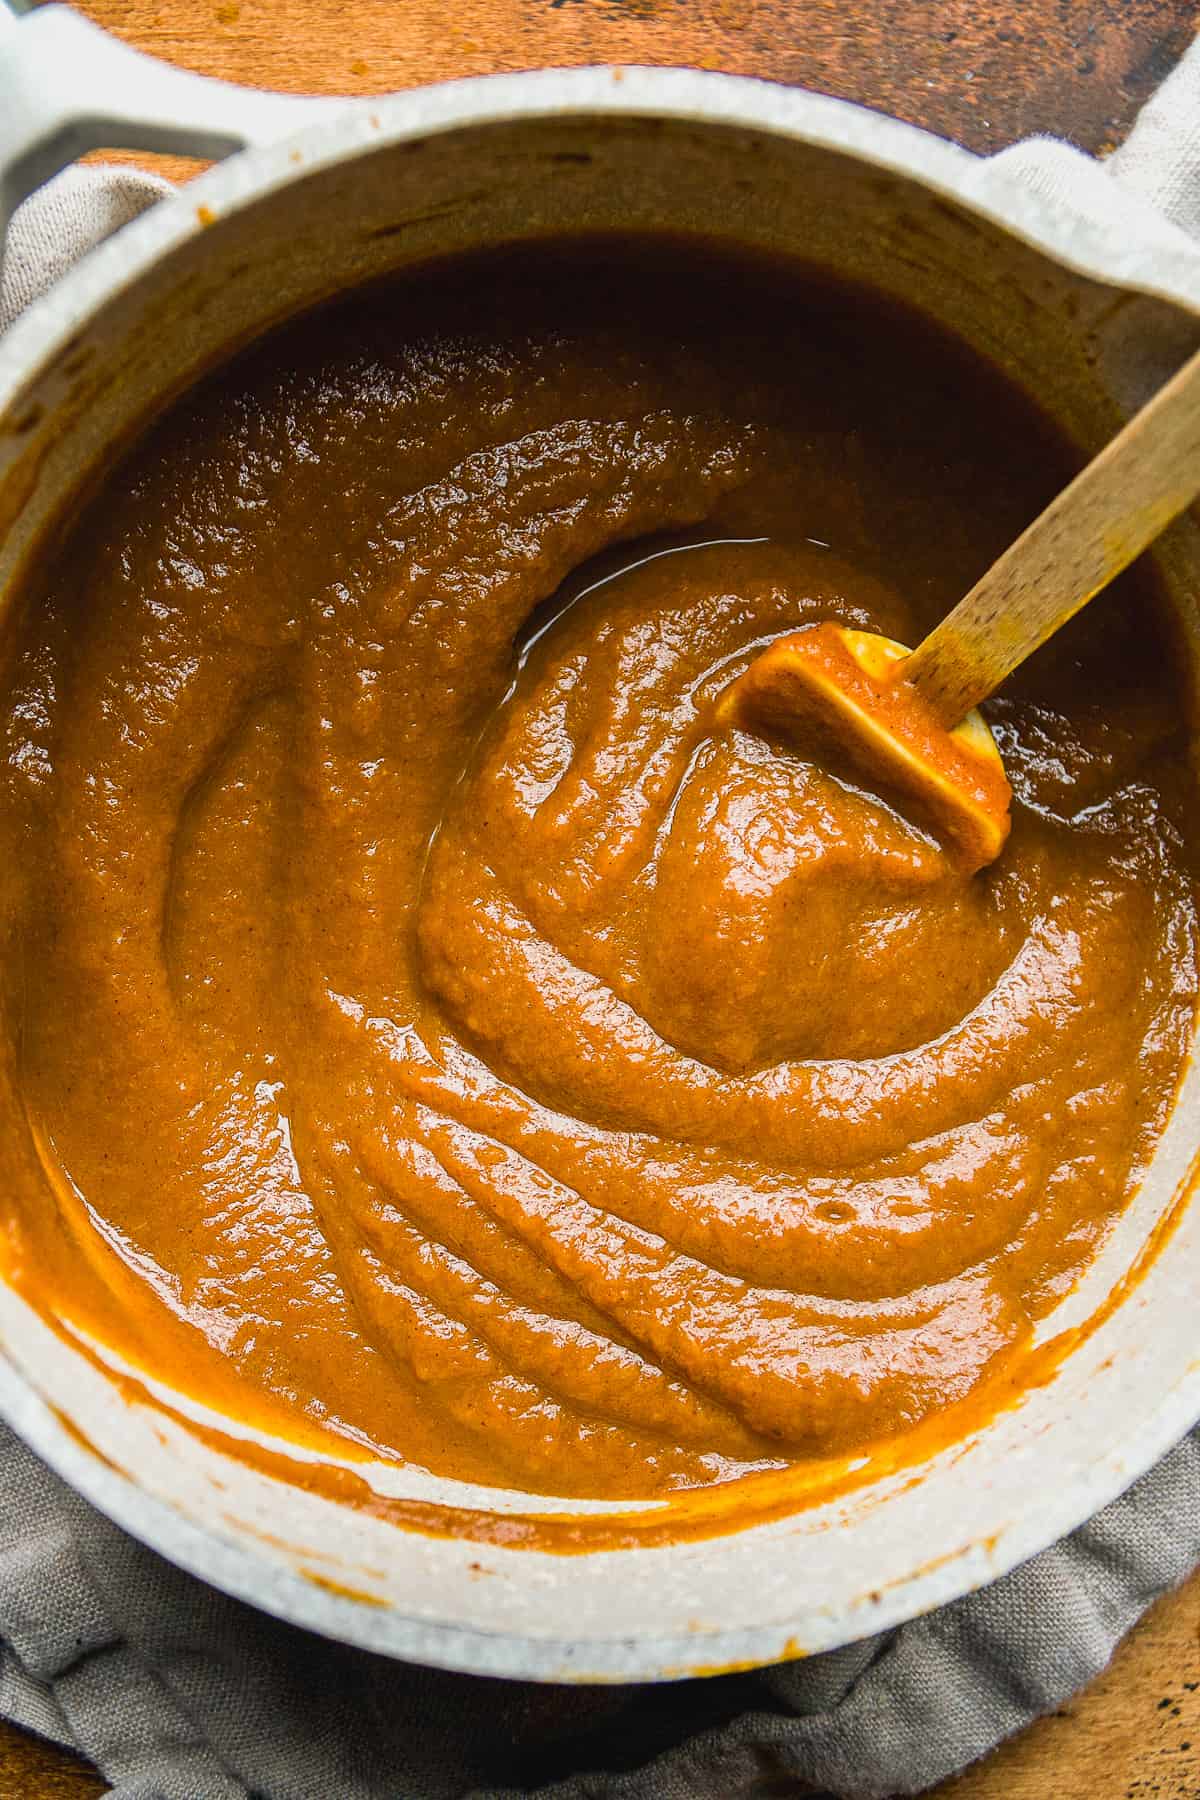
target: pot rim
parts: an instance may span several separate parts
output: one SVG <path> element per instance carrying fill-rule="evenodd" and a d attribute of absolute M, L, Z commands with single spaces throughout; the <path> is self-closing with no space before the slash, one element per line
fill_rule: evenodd
<path fill-rule="evenodd" d="M 1106 285 L 1160 298 L 1200 314 L 1200 245 L 1157 214 L 1122 195 L 1143 233 L 1116 244 L 1103 223 L 1069 213 L 1002 167 L 1004 159 L 983 158 L 916 126 L 846 100 L 757 78 L 679 67 L 597 65 L 473 77 L 351 102 L 294 101 L 297 130 L 266 143 L 253 143 L 167 195 L 88 253 L 12 323 L 0 339 L 0 415 L 6 410 L 33 368 L 83 324 L 92 311 L 130 286 L 160 257 L 232 212 L 336 165 L 398 143 L 518 120 L 610 118 L 664 119 L 780 136 L 842 154 L 913 181 L 1004 229 L 1070 270 Z M 1099 168 L 1092 159 L 1075 152 L 1081 165 Z M 247 91 L 247 106 L 260 98 Z"/>

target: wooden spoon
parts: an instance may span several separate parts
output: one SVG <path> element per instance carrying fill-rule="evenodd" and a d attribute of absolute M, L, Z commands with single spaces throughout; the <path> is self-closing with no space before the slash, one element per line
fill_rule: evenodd
<path fill-rule="evenodd" d="M 1200 492 L 1200 357 L 1198 351 L 1027 529 L 913 652 L 887 638 L 826 622 L 783 637 L 764 650 L 716 702 L 716 723 L 788 735 L 817 733 L 870 779 L 907 796 L 968 867 L 975 870 L 997 857 L 1008 835 L 1011 791 L 991 732 L 973 707 L 1123 570 Z"/>

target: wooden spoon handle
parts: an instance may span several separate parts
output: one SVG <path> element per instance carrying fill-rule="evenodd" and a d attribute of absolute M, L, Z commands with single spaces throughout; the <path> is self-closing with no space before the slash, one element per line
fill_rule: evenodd
<path fill-rule="evenodd" d="M 947 726 L 952 726 L 1119 573 L 1200 493 L 1200 355 L 1198 351 L 1025 531 L 902 665 L 903 675 L 917 687 Z"/>

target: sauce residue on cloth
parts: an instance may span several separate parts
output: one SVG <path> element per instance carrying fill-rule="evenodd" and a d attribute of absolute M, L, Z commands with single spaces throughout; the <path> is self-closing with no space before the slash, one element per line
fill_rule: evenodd
<path fill-rule="evenodd" d="M 771 639 L 825 617 L 914 644 L 1057 489 L 1070 461 L 998 378 L 907 320 L 773 272 L 670 248 L 616 244 L 532 251 L 430 271 L 292 326 L 184 398 L 133 452 L 48 563 L 7 637 L 0 823 L 4 987 L 3 1206 L 10 1276 L 39 1305 L 218 1411 L 295 1440 L 402 1460 L 450 1477 L 568 1497 L 653 1497 L 877 1447 L 1017 1376 L 1035 1323 L 1075 1284 L 1143 1170 L 1175 1094 L 1196 997 L 1196 920 L 1182 678 L 1149 580 L 1129 578 L 1060 636 L 987 712 L 1015 792 L 1012 835 L 998 862 L 972 878 L 898 807 L 768 734 L 713 726 L 716 699 Z"/>

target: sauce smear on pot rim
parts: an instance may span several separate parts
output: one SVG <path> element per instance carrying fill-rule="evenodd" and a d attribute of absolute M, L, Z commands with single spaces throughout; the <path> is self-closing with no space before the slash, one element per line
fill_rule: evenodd
<path fill-rule="evenodd" d="M 1077 1281 L 1135 1186 L 1170 1109 L 1189 1040 L 1196 990 L 1195 812 L 1181 662 L 1147 575 L 1126 576 L 985 708 L 1014 788 L 1013 833 L 998 862 L 972 877 L 895 798 L 866 791 L 833 757 L 720 721 L 719 697 L 767 642 L 822 618 L 915 643 L 1071 473 L 1065 452 L 995 374 L 905 317 L 782 272 L 668 244 L 552 245 L 430 269 L 290 326 L 188 395 L 138 444 L 35 580 L 5 639 L 0 900 L 4 938 L 3 1191 L 9 1276 L 39 1307 L 218 1412 L 340 1456 L 384 1456 L 469 1482 L 586 1499 L 653 1498 L 819 1470 L 966 1430 L 1023 1380 L 1035 1325 Z"/>

